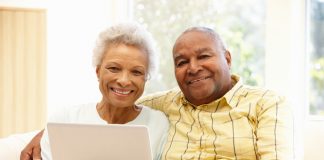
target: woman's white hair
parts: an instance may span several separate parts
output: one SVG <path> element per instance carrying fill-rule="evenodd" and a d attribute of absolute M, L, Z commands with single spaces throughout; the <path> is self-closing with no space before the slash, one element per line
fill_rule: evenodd
<path fill-rule="evenodd" d="M 96 45 L 93 51 L 93 66 L 96 67 L 101 65 L 103 56 L 109 48 L 109 47 L 113 47 L 117 45 L 122 44 L 134 46 L 143 51 L 146 52 L 148 59 L 148 72 L 149 76 L 153 75 L 157 69 L 158 65 L 157 62 L 158 56 L 156 53 L 154 40 L 151 34 L 145 29 L 137 23 L 133 22 L 129 22 L 127 23 L 121 23 L 110 27 L 105 30 L 99 34 Z"/>

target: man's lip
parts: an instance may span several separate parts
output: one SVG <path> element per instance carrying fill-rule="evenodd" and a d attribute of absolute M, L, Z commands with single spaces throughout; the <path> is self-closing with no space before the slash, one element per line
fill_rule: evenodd
<path fill-rule="evenodd" d="M 187 81 L 187 84 L 190 84 L 188 85 L 193 84 L 200 81 L 205 80 L 211 77 L 209 76 L 204 76 L 206 77 L 202 77 L 191 80 Z"/>

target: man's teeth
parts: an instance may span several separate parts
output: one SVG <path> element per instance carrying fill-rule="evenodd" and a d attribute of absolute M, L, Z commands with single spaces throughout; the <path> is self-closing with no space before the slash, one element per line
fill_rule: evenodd
<path fill-rule="evenodd" d="M 113 89 L 113 91 L 119 94 L 123 94 L 126 95 L 130 93 L 132 91 L 121 91 Z"/>
<path fill-rule="evenodd" d="M 189 80 L 189 84 L 190 84 L 203 80 L 207 79 L 209 77 L 205 77 L 203 78 L 198 79 L 190 81 Z"/>

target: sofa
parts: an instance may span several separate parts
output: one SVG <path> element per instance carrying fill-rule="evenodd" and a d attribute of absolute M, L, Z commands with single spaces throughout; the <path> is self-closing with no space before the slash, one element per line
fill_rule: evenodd
<path fill-rule="evenodd" d="M 0 160 L 19 160 L 20 158 L 20 153 L 21 151 L 26 145 L 39 131 L 33 131 L 31 132 L 18 134 L 14 134 L 7 137 L 1 138 L 0 139 Z"/>

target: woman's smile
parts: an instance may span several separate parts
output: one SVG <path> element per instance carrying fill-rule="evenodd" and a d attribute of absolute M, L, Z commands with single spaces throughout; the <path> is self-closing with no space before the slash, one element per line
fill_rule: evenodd
<path fill-rule="evenodd" d="M 110 88 L 113 92 L 114 93 L 121 96 L 127 96 L 133 92 L 135 91 L 133 90 L 121 89 L 115 88 L 111 87 L 113 88 Z"/>

